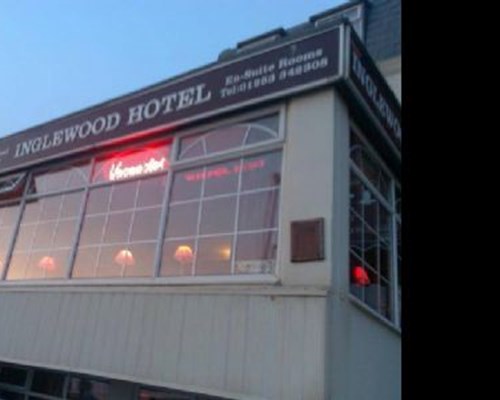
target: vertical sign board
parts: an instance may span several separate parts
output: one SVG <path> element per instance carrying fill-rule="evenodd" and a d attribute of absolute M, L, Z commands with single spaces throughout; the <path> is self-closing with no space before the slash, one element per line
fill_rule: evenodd
<path fill-rule="evenodd" d="M 9 171 L 79 151 L 86 150 L 130 137 L 135 137 L 227 111 L 257 102 L 274 99 L 310 88 L 328 84 L 341 77 L 340 40 L 342 25 L 321 32 L 276 46 L 234 61 L 212 66 L 195 73 L 163 83 L 101 105 L 47 123 L 4 138 L 0 140 L 0 174 Z"/>
<path fill-rule="evenodd" d="M 394 94 L 352 28 L 346 30 L 350 32 L 347 36 L 349 52 L 347 71 L 347 76 L 348 82 L 354 90 L 366 109 L 381 126 L 387 137 L 399 154 L 401 147 L 401 116 L 400 105 Z"/>

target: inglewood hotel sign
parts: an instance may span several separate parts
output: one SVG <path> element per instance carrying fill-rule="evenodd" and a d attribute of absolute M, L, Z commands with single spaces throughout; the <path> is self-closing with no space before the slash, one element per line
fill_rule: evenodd
<path fill-rule="evenodd" d="M 343 24 L 336 27 L 265 50 L 230 62 L 212 66 L 193 74 L 169 81 L 91 108 L 6 137 L 0 140 L 0 173 L 76 152 L 86 150 L 133 136 L 159 131 L 226 111 L 233 110 L 251 103 L 274 99 L 300 91 L 332 83 L 348 75 L 343 67 L 344 54 L 343 33 L 348 32 Z"/>

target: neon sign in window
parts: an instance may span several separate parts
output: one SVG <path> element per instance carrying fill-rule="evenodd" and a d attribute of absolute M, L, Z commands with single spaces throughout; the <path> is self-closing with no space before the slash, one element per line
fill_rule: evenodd
<path fill-rule="evenodd" d="M 145 148 L 138 151 L 129 151 L 113 155 L 98 162 L 96 166 L 96 172 L 94 176 L 94 182 L 111 182 L 134 178 L 167 171 L 170 165 L 168 160 L 170 149 L 170 145 L 157 146 Z"/>

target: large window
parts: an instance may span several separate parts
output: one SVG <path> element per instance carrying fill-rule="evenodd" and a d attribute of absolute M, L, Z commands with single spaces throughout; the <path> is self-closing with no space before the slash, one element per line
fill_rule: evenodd
<path fill-rule="evenodd" d="M 85 376 L 70 374 L 64 372 L 44 369 L 23 367 L 16 365 L 0 363 L 0 399 L 4 400 L 32 400 L 91 400 L 107 400 L 109 397 L 109 383 L 103 380 Z"/>
<path fill-rule="evenodd" d="M 24 196 L 0 198 L 0 273 L 11 260 L 4 276 L 8 280 L 152 278 L 175 279 L 190 276 L 262 275 L 274 273 L 277 254 L 279 201 L 280 193 L 282 136 L 279 132 L 279 113 L 271 113 L 260 117 L 207 130 L 186 132 L 163 139 L 126 146 L 99 154 L 93 158 L 47 169 L 30 171 Z"/>
<path fill-rule="evenodd" d="M 93 185 L 89 191 L 85 214 L 73 274 L 73 278 L 114 277 L 134 276 L 139 277 L 153 276 L 154 259 L 167 174 L 170 143 L 149 148 L 107 156 L 97 161 L 92 180 Z"/>
<path fill-rule="evenodd" d="M 350 186 L 350 257 L 351 293 L 365 304 L 385 318 L 399 324 L 400 320 L 401 294 L 401 281 L 400 277 L 401 255 L 399 243 L 401 220 L 399 211 L 400 197 L 400 186 L 377 157 L 375 152 L 364 142 L 363 138 L 353 131 L 351 135 L 350 157 L 351 161 Z"/>
<path fill-rule="evenodd" d="M 35 173 L 31 181 L 26 199 L 21 221 L 7 275 L 7 279 L 15 280 L 22 279 L 62 278 L 66 276 L 72 248 L 75 242 L 75 237 L 83 198 L 84 188 L 87 183 L 90 165 L 86 162 L 68 167 Z"/>

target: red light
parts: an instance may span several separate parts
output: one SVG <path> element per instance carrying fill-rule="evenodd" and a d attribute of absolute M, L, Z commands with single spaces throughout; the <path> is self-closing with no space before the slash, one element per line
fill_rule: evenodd
<path fill-rule="evenodd" d="M 219 178 L 232 175 L 237 174 L 241 171 L 246 172 L 252 171 L 257 169 L 261 169 L 265 167 L 265 159 L 259 159 L 246 162 L 241 165 L 238 164 L 231 168 L 225 167 L 226 166 L 211 168 L 201 172 L 188 172 L 183 175 L 185 180 L 192 182 L 203 180 Z"/>
<path fill-rule="evenodd" d="M 93 181 L 115 181 L 147 175 L 165 171 L 169 168 L 168 156 L 170 148 L 170 145 L 162 145 L 163 146 L 149 148 L 139 151 L 130 151 L 121 153 L 106 160 L 100 162 L 101 165 Z"/>
<path fill-rule="evenodd" d="M 369 277 L 366 271 L 363 267 L 358 265 L 353 268 L 352 272 L 354 283 L 361 286 L 367 286 L 371 284 L 370 278 Z"/>
<path fill-rule="evenodd" d="M 118 264 L 122 266 L 134 266 L 135 264 L 135 259 L 131 251 L 127 249 L 121 249 L 116 255 L 114 259 L 114 261 Z"/>
<path fill-rule="evenodd" d="M 187 264 L 193 261 L 193 252 L 190 246 L 186 245 L 181 245 L 179 246 L 178 246 L 175 252 L 174 257 L 179 263 L 183 264 Z"/>
<path fill-rule="evenodd" d="M 53 272 L 56 268 L 56 266 L 54 258 L 49 256 L 45 256 L 41 258 L 38 263 L 38 267 L 44 270 L 49 272 Z"/>

